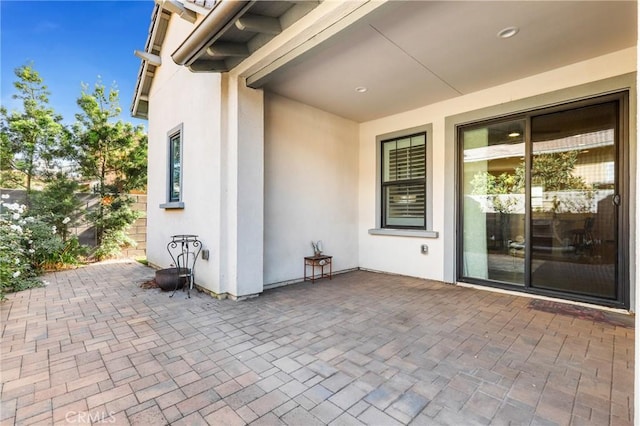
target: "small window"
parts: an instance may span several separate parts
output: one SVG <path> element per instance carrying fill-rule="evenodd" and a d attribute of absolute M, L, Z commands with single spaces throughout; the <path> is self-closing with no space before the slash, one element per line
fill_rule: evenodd
<path fill-rule="evenodd" d="M 168 202 L 177 202 L 181 201 L 182 190 L 182 176 L 181 172 L 182 168 L 182 129 L 181 127 L 175 132 L 169 134 L 169 158 L 168 177 L 169 175 L 168 184 Z"/>
<path fill-rule="evenodd" d="M 426 178 L 427 174 L 426 165 L 426 132 L 382 141 L 382 224 L 382 228 L 397 228 L 426 229 Z"/>

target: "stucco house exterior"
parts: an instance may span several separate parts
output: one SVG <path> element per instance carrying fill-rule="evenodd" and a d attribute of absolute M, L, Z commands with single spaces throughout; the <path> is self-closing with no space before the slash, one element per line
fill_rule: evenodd
<path fill-rule="evenodd" d="M 334 273 L 358 268 L 457 283 L 487 286 L 634 310 L 636 272 L 636 88 L 637 6 L 635 2 L 578 2 L 220 1 L 156 1 L 145 50 L 136 53 L 143 58 L 131 114 L 148 119 L 150 147 L 149 160 L 148 258 L 152 264 L 165 267 L 171 262 L 165 248 L 171 234 L 198 234 L 210 259 L 197 261 L 196 283 L 213 293 L 235 297 L 254 296 L 269 287 L 299 281 L 303 276 L 303 257 L 312 254 L 310 241 L 323 240 L 325 252 L 332 255 Z"/>
<path fill-rule="evenodd" d="M 359 268 L 454 283 L 551 297 L 634 311 L 637 304 L 638 260 L 637 39 L 637 2 L 571 2 L 305 1 L 156 0 L 145 49 L 136 53 L 142 59 L 131 115 L 148 119 L 149 159 L 147 256 L 151 264 L 166 268 L 172 262 L 165 248 L 172 234 L 198 234 L 209 257 L 197 261 L 196 284 L 214 294 L 238 298 L 258 295 L 265 289 L 303 280 L 305 256 L 312 255 L 311 241 L 322 240 L 325 253 L 332 255 L 334 274 Z"/>

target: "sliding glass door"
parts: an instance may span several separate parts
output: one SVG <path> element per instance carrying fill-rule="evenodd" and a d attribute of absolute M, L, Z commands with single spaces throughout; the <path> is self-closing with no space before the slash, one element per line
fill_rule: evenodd
<path fill-rule="evenodd" d="M 521 288 L 526 291 L 615 305 L 628 303 L 627 291 L 623 291 L 624 241 L 621 189 L 621 160 L 624 97 L 619 95 L 524 114 L 508 119 L 494 120 L 460 127 L 458 135 L 459 151 L 459 239 L 458 280 L 504 287 Z"/>
<path fill-rule="evenodd" d="M 463 233 L 462 272 L 463 276 L 476 279 L 505 282 L 517 285 L 525 285 L 525 275 L 524 251 L 525 245 L 525 145 L 524 141 L 525 125 L 524 119 L 493 123 L 467 129 L 462 132 L 463 157 L 462 162 L 462 181 L 463 195 L 462 200 Z"/>
<path fill-rule="evenodd" d="M 555 290 L 611 299 L 616 297 L 617 222 L 616 205 L 616 162 L 617 104 L 612 102 L 538 116 L 531 118 L 532 161 L 531 178 L 531 287 Z"/>

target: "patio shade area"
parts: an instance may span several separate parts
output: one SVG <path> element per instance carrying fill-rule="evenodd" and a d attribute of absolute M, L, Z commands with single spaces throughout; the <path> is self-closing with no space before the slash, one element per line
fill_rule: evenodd
<path fill-rule="evenodd" d="M 0 305 L 2 317 L 2 397 L 1 424 L 77 424 L 88 418 L 113 424 L 193 424 L 343 425 L 448 424 L 633 425 L 634 330 L 631 316 L 399 276 L 360 271 L 336 275 L 333 279 L 287 286 L 265 291 L 261 296 L 243 301 L 219 300 L 194 291 L 190 300 L 180 291 L 172 298 L 158 289 L 140 289 L 140 284 L 152 279 L 155 271 L 135 262 L 99 264 L 46 275 L 47 287 L 12 294 Z"/>

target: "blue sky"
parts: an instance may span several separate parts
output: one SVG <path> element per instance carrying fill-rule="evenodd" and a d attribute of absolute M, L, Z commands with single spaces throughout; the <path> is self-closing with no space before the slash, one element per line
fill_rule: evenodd
<path fill-rule="evenodd" d="M 133 53 L 135 49 L 143 50 L 148 32 L 151 14 L 154 4 L 153 0 L 71 1 L 58 1 L 0 0 L 0 61 L 1 101 L 9 110 L 18 109 L 20 104 L 10 98 L 15 91 L 12 84 L 16 80 L 14 69 L 31 61 L 35 69 L 39 72 L 50 92 L 50 105 L 70 124 L 75 121 L 74 115 L 80 111 L 75 103 L 81 92 L 81 83 L 88 83 L 92 88 L 99 77 L 108 88 L 113 82 L 117 84 L 122 112 L 120 119 L 137 124 L 146 123 L 131 117 L 129 111 L 140 63 Z"/>

